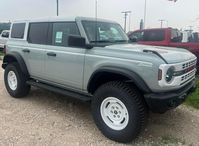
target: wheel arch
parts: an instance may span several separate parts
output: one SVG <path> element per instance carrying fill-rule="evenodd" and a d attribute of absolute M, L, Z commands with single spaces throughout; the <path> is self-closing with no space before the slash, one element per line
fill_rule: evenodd
<path fill-rule="evenodd" d="M 89 93 L 93 94 L 96 89 L 101 85 L 107 82 L 115 80 L 124 80 L 125 82 L 134 83 L 138 88 L 140 90 L 145 93 L 149 93 L 151 91 L 150 89 L 142 78 L 136 73 L 127 69 L 115 67 L 101 67 L 101 68 L 96 70 L 91 76 L 88 83 L 87 90 Z"/>
<path fill-rule="evenodd" d="M 4 56 L 3 61 L 2 68 L 5 69 L 8 64 L 13 62 L 17 62 L 19 64 L 20 68 L 25 75 L 29 75 L 29 73 L 26 65 L 24 60 L 20 54 L 16 52 L 12 52 L 8 53 Z"/>

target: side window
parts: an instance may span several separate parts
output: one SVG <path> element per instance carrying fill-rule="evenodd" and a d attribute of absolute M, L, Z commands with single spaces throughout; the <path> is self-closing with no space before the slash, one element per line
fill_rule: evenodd
<path fill-rule="evenodd" d="M 12 27 L 11 34 L 11 38 L 16 38 L 23 39 L 24 35 L 25 25 L 25 23 L 14 23 Z"/>
<path fill-rule="evenodd" d="M 49 23 L 43 22 L 41 23 L 30 23 L 29 26 L 28 41 L 29 43 L 38 44 L 47 44 L 48 36 L 48 27 Z"/>
<path fill-rule="evenodd" d="M 144 32 L 144 35 L 143 40 L 146 41 L 163 41 L 165 37 L 165 31 L 163 30 L 148 30 Z"/>
<path fill-rule="evenodd" d="M 66 46 L 67 48 L 68 44 L 68 36 L 71 35 L 76 35 L 80 36 L 80 34 L 77 26 L 75 22 L 55 22 L 57 23 L 53 23 L 52 39 L 52 45 L 59 46 Z"/>
<path fill-rule="evenodd" d="M 144 32 L 142 31 L 138 32 L 134 32 L 131 34 L 129 36 L 130 39 L 136 41 L 137 42 L 138 41 L 142 41 L 143 40 L 143 36 Z"/>

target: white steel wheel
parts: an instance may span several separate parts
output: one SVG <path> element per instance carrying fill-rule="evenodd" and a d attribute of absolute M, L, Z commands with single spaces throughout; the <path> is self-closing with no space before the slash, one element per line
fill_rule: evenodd
<path fill-rule="evenodd" d="M 101 116 L 103 120 L 107 126 L 114 130 L 121 130 L 125 128 L 128 124 L 129 120 L 129 116 L 128 111 L 126 107 L 122 101 L 114 97 L 106 97 L 101 104 L 100 109 Z"/>
<path fill-rule="evenodd" d="M 7 76 L 8 84 L 11 90 L 13 90 L 13 91 L 17 89 L 17 84 L 18 84 L 16 75 L 14 71 L 9 71 Z"/>

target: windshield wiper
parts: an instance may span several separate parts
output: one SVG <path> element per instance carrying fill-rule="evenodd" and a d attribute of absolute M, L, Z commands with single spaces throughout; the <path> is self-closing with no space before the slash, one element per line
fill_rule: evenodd
<path fill-rule="evenodd" d="M 89 41 L 92 43 L 99 43 L 97 42 L 102 43 L 112 43 L 123 42 L 127 42 L 127 40 L 99 40 L 95 41 Z"/>

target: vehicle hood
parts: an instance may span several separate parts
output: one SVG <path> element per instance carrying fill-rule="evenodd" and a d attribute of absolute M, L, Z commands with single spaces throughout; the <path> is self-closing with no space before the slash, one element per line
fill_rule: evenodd
<path fill-rule="evenodd" d="M 113 45 L 107 46 L 104 48 L 109 49 L 114 49 L 127 52 L 129 53 L 138 52 L 146 54 L 147 53 L 151 55 L 155 55 L 155 56 L 160 58 L 164 60 L 166 60 L 166 62 L 170 64 L 175 63 L 184 62 L 197 57 L 189 51 L 185 49 L 179 48 L 170 47 L 152 46 L 143 45 L 133 44 L 120 44 L 118 45 Z M 155 53 L 153 52 L 157 52 L 157 54 Z M 159 54 L 160 56 L 157 55 Z"/>

